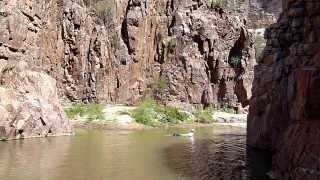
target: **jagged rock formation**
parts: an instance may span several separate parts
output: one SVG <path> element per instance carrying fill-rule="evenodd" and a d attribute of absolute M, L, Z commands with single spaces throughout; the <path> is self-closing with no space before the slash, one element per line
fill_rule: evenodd
<path fill-rule="evenodd" d="M 261 28 L 266 28 L 277 21 L 279 15 L 282 11 L 282 4 L 281 0 L 248 0 L 250 1 L 248 15 L 248 25 L 249 27 L 254 29 Z"/>
<path fill-rule="evenodd" d="M 68 121 L 60 104 L 57 94 L 56 81 L 52 78 L 45 74 L 40 72 L 34 71 L 23 61 L 17 62 L 8 62 L 4 60 L 0 60 L 0 112 L 1 116 L 0 121 L 0 139 L 4 140 L 24 138 L 53 136 L 64 135 L 72 135 L 73 131 Z"/>
<path fill-rule="evenodd" d="M 24 59 L 33 66 L 38 67 L 56 79 L 59 90 L 59 95 L 66 100 L 90 102 L 97 101 L 112 103 L 134 103 L 151 92 L 163 103 L 176 105 L 193 104 L 227 104 L 235 106 L 240 102 L 244 108 L 248 104 L 255 60 L 251 35 L 247 31 L 242 20 L 230 14 L 219 8 L 210 8 L 206 1 L 182 0 L 178 1 L 168 0 L 132 0 L 110 1 L 106 4 L 101 1 L 88 1 L 58 0 L 36 1 L 6 1 L 0 1 L 0 58 L 8 61 Z M 158 81 L 164 81 L 161 90 L 154 88 Z M 105 7 L 101 13 L 96 7 Z"/>
<path fill-rule="evenodd" d="M 255 29 L 266 28 L 277 21 L 277 19 L 282 10 L 282 2 L 278 0 L 211 0 L 209 1 L 216 2 L 221 2 L 217 4 L 221 3 L 223 7 L 228 9 L 229 10 L 234 14 L 246 20 L 246 24 L 249 29 Z M 218 3 L 214 3 L 212 4 L 216 4 Z"/>
<path fill-rule="evenodd" d="M 320 138 L 319 127 L 320 129 L 320 99 L 319 95 L 320 79 L 320 41 L 319 37 L 320 29 L 320 1 L 291 0 L 284 0 L 284 11 L 277 23 L 271 26 L 266 33 L 268 41 L 263 60 L 255 67 L 255 77 L 248 121 L 248 142 L 251 146 L 270 150 L 275 154 L 273 158 L 273 169 L 275 170 L 277 179 L 286 180 L 314 180 L 319 179 L 320 158 L 320 145 L 318 142 Z"/>

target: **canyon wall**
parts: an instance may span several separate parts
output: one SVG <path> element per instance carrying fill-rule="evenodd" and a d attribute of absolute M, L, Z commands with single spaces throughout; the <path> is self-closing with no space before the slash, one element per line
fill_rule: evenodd
<path fill-rule="evenodd" d="M 253 86 L 252 98 L 250 102 L 250 111 L 248 121 L 248 144 L 253 147 L 270 150 L 274 154 L 273 159 L 273 169 L 275 173 L 276 179 L 287 180 L 314 180 L 319 179 L 320 158 L 320 146 L 319 142 L 320 136 L 320 95 L 320 41 L 319 37 L 320 29 L 320 2 L 309 0 L 285 0 L 283 3 L 283 11 L 278 22 L 270 27 L 266 32 L 266 36 L 268 40 L 264 55 L 261 61 L 255 68 L 255 76 Z"/>
<path fill-rule="evenodd" d="M 84 0 L 47 0 L 43 1 L 31 0 L 1 0 L 0 5 L 0 59 L 8 61 L 17 61 L 24 60 L 34 67 L 41 69 L 56 79 L 60 97 L 66 102 L 98 102 L 135 104 L 142 98 L 152 94 L 158 100 L 166 104 L 178 106 L 218 104 L 217 105 L 239 106 L 240 104 L 244 107 L 248 105 L 255 61 L 252 36 L 247 30 L 243 20 L 218 7 L 211 7 L 205 0 L 116 0 L 94 1 Z"/>

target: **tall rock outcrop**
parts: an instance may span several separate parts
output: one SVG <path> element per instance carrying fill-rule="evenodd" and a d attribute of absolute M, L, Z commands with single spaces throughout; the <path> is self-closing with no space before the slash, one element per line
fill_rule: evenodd
<path fill-rule="evenodd" d="M 265 50 L 263 59 L 255 68 L 255 77 L 253 87 L 253 94 L 250 103 L 250 110 L 248 122 L 248 142 L 250 146 L 269 150 L 274 153 L 273 160 L 273 168 L 276 173 L 277 179 L 286 180 L 308 180 L 319 179 L 320 158 L 320 146 L 319 142 L 320 136 L 320 98 L 319 94 L 320 80 L 320 41 L 319 37 L 320 29 L 320 1 L 292 0 L 286 0 L 284 3 L 284 11 L 277 23 L 273 25 L 267 30 L 266 35 L 268 42 Z"/>
<path fill-rule="evenodd" d="M 32 65 L 41 69 L 56 79 L 60 97 L 67 101 L 80 102 L 78 101 L 91 102 L 97 101 L 112 103 L 135 103 L 145 96 L 151 93 L 164 103 L 182 106 L 189 104 L 214 104 L 236 106 L 241 103 L 243 107 L 248 105 L 253 74 L 254 58 L 253 41 L 242 20 L 217 7 L 213 7 L 203 0 L 150 0 L 89 1 L 57 0 L 37 1 L 33 0 L 25 1 L 20 0 L 12 1 L 5 0 L 0 2 L 0 58 L 8 61 L 24 59 Z"/>
<path fill-rule="evenodd" d="M 0 121 L 0 140 L 5 140 L 25 138 L 36 137 L 56 136 L 63 135 L 72 135 L 73 133 L 72 127 L 67 119 L 61 106 L 57 94 L 56 81 L 47 75 L 32 68 L 22 61 L 16 62 L 8 62 L 4 60 L 0 60 L 0 112 L 1 116 Z"/>

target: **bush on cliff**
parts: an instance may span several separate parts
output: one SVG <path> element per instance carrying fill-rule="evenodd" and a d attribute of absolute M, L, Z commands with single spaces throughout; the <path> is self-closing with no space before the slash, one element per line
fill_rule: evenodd
<path fill-rule="evenodd" d="M 100 21 L 101 19 L 105 26 L 106 26 L 110 28 L 114 25 L 114 21 L 115 7 L 116 6 L 114 0 L 107 0 L 103 1 L 95 0 L 84 0 L 84 4 L 88 7 L 89 7 L 93 14 L 97 16 Z"/>
<path fill-rule="evenodd" d="M 224 0 L 208 0 L 208 5 L 212 8 L 223 8 L 224 6 Z"/>
<path fill-rule="evenodd" d="M 163 92 L 163 90 L 167 87 L 168 81 L 165 77 L 160 76 L 160 77 L 154 79 L 153 84 L 152 82 L 151 87 L 152 95 L 155 97 Z"/>

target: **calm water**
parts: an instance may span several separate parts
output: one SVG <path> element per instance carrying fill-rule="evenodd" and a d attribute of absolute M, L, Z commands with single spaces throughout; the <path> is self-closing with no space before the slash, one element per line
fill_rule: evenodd
<path fill-rule="evenodd" d="M 182 132 L 185 130 L 167 129 L 169 130 L 149 130 L 137 132 L 117 131 L 78 130 L 76 136 L 72 137 L 61 137 L 42 139 L 32 139 L 4 142 L 0 142 L 0 180 L 212 180 L 263 180 L 265 177 L 265 172 L 268 164 L 265 163 L 265 155 L 257 153 L 251 151 L 247 154 L 245 142 L 245 129 L 227 127 L 200 128 L 196 129 L 196 135 L 194 139 L 168 136 L 168 134 L 179 131 Z"/>

